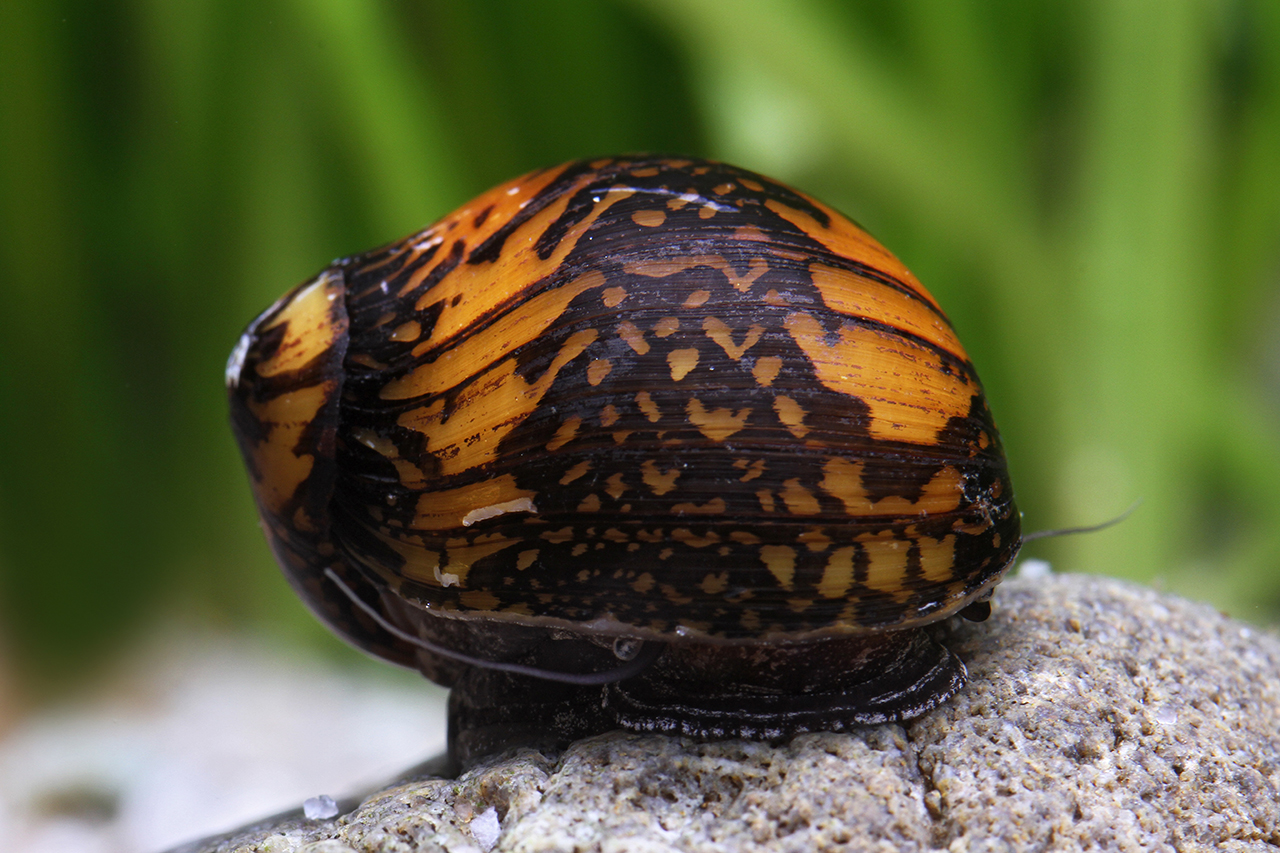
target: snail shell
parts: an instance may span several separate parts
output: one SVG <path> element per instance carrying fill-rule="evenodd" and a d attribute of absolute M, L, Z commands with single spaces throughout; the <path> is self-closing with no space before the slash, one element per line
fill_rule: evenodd
<path fill-rule="evenodd" d="M 226 368 L 233 422 L 269 540 L 287 576 L 315 613 L 349 642 L 453 687 L 451 742 L 461 759 L 517 742 L 564 739 L 615 726 L 695 735 L 768 737 L 911 717 L 943 701 L 964 683 L 964 665 L 921 628 L 962 611 L 978 617 L 1020 546 L 1020 526 L 1001 444 L 974 368 L 938 304 L 899 260 L 855 224 L 820 202 L 758 174 L 704 160 L 636 157 L 577 162 L 539 171 L 497 187 L 423 231 L 379 250 L 340 260 L 290 292 L 248 326 Z"/>

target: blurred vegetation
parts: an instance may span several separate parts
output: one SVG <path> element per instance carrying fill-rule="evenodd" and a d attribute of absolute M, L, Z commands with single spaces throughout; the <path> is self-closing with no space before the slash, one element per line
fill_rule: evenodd
<path fill-rule="evenodd" d="M 795 184 L 853 215 L 909 264 L 947 309 L 980 370 L 1004 435 L 1028 530 L 1098 522 L 1142 499 L 1133 517 L 1109 531 L 1029 546 L 1058 567 L 1156 581 L 1258 621 L 1276 619 L 1280 594 L 1280 5 L 1270 0 L 907 2 L 648 0 L 456 3 L 439 0 L 10 0 L 0 5 L 0 622 L 4 646 L 30 693 L 67 684 L 157 618 L 246 626 L 303 642 L 328 643 L 273 570 L 227 426 L 221 368 L 241 327 L 279 294 L 335 257 L 402 237 L 502 179 L 569 158 L 636 150 L 683 152 L 727 160 Z"/>

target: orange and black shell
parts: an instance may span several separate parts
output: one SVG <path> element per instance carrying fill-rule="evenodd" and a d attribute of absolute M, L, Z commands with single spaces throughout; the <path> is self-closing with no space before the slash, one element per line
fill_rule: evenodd
<path fill-rule="evenodd" d="M 339 260 L 288 294 L 249 326 L 227 366 L 234 422 L 269 538 L 287 573 L 315 610 L 348 638 L 393 660 L 412 661 L 412 650 L 377 632 L 321 575 L 330 567 L 370 601 L 391 595 L 436 614 L 645 637 L 740 642 L 790 640 L 912 627 L 943 618 L 988 595 L 1018 552 L 1021 531 L 1001 444 L 973 366 L 940 307 L 903 264 L 858 226 L 820 202 L 756 173 L 700 159 L 630 157 L 577 162 L 535 172 L 498 187 L 414 236 L 370 253 Z"/>

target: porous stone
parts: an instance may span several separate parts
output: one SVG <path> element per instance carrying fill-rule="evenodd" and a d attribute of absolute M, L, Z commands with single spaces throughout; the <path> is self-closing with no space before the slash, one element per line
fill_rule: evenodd
<path fill-rule="evenodd" d="M 501 829 L 493 851 L 645 851 L 1184 850 L 1273 851 L 1280 843 L 1280 640 L 1208 608 L 1113 579 L 1069 576 L 1013 577 L 999 588 L 989 622 L 956 625 L 951 645 L 969 665 L 971 683 L 959 696 L 916 721 L 844 733 L 807 734 L 780 745 L 745 742 L 696 743 L 676 738 L 613 733 L 586 740 L 553 757 L 528 750 L 494 758 L 454 780 L 419 777 L 378 792 L 334 820 L 308 821 L 297 815 L 185 848 L 186 853 L 488 851 L 492 834 L 471 835 L 472 822 L 493 806 Z"/>

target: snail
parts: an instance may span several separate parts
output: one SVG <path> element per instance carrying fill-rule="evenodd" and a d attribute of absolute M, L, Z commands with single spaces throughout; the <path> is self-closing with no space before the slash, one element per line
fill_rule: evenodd
<path fill-rule="evenodd" d="M 707 738 L 772 738 L 914 718 L 945 701 L 966 683 L 965 666 L 932 630 L 951 615 L 985 619 L 989 598 L 1021 546 L 1020 522 L 1000 441 L 976 372 L 939 305 L 902 263 L 858 226 L 819 201 L 751 171 L 699 159 L 638 156 L 581 161 L 537 171 L 495 188 L 419 233 L 386 247 L 336 261 L 250 322 L 229 359 L 226 376 L 233 424 L 268 540 L 288 580 L 317 616 L 351 644 L 449 687 L 449 752 L 460 763 L 514 745 L 552 746 L 614 728 Z"/>

